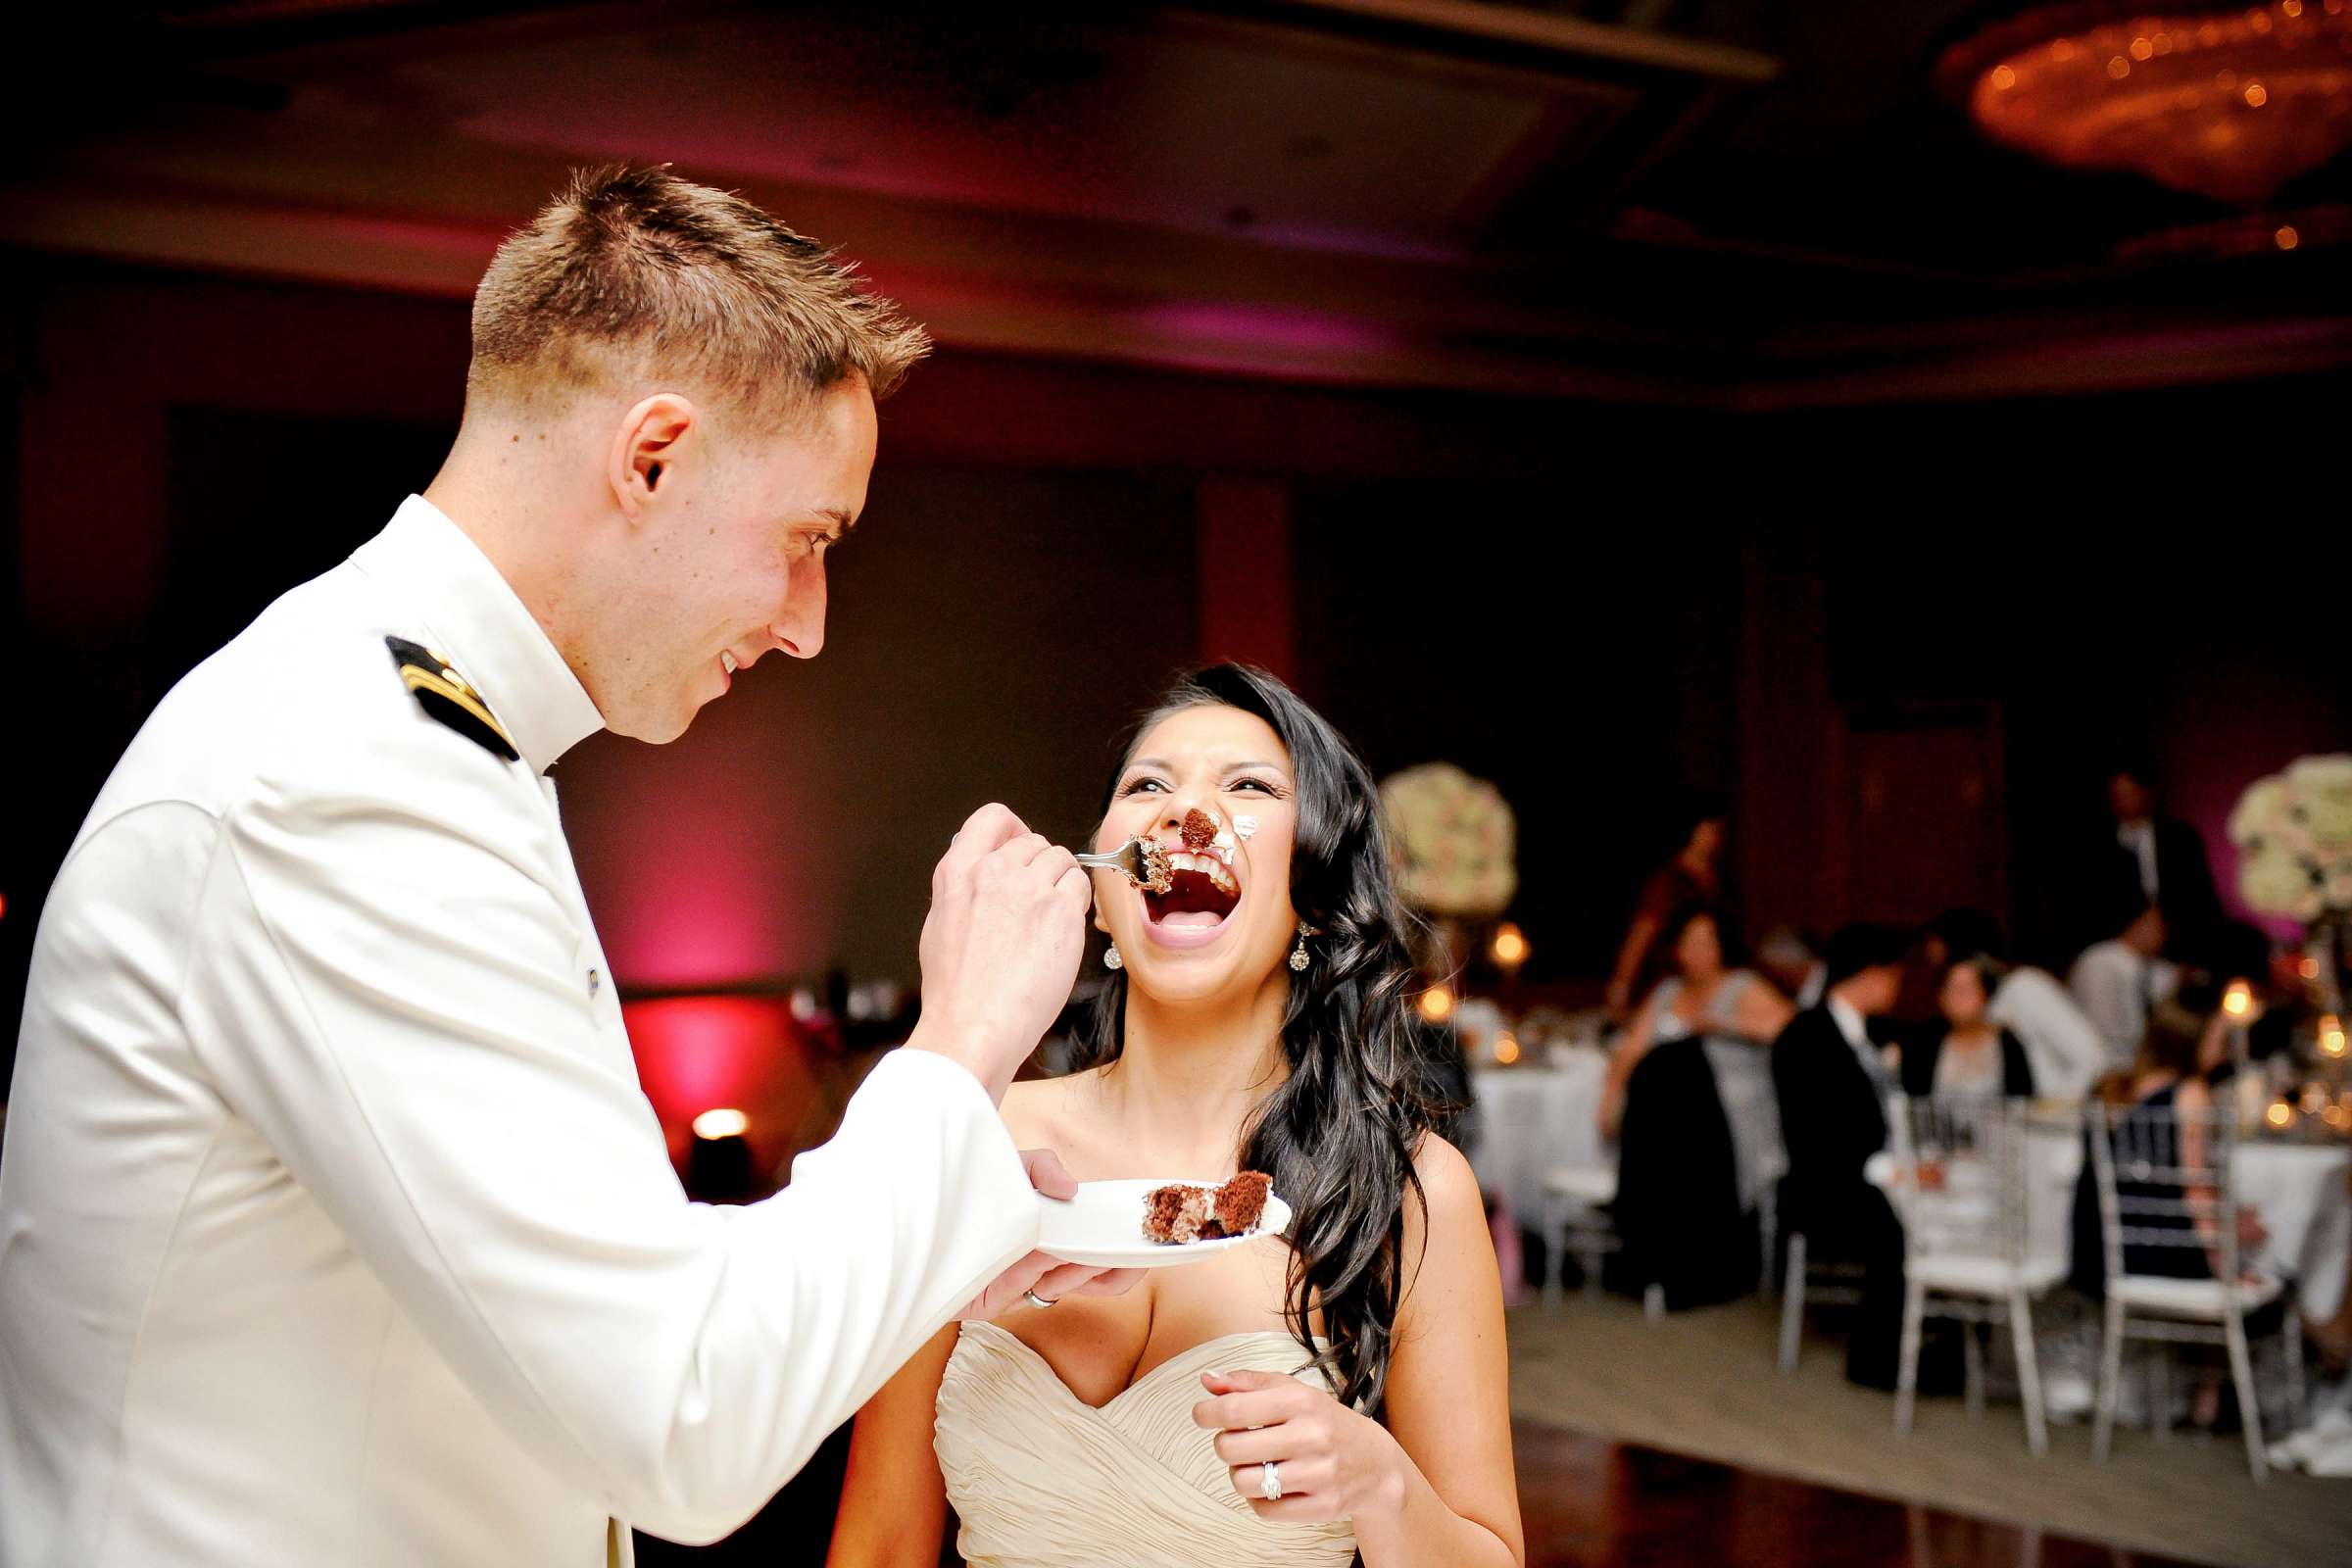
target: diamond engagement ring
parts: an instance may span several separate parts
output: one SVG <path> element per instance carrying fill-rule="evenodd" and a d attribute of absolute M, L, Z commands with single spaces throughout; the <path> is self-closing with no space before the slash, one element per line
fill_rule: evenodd
<path fill-rule="evenodd" d="M 1266 1501 L 1279 1501 L 1284 1494 L 1278 1472 L 1278 1461 L 1266 1461 L 1261 1466 L 1260 1494 Z"/>
<path fill-rule="evenodd" d="M 1024 1291 L 1023 1295 L 1028 1303 L 1034 1307 L 1042 1310 L 1055 1305 L 1059 1298 L 1048 1298 L 1040 1297 L 1033 1289 Z"/>

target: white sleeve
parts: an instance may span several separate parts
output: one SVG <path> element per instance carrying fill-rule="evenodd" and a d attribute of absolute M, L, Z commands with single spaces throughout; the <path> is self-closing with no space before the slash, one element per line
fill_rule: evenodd
<path fill-rule="evenodd" d="M 547 1462 L 620 1518 L 681 1541 L 714 1540 L 750 1517 L 962 1301 L 1035 1244 L 1036 1202 L 1015 1150 L 980 1084 L 943 1056 L 902 1051 L 883 1060 L 852 1102 L 836 1139 L 797 1162 L 789 1189 L 764 1202 L 728 1210 L 688 1202 L 637 1082 L 594 1057 L 588 997 L 572 966 L 576 928 L 497 829 L 540 832 L 512 808 L 488 807 L 479 825 L 374 798 L 241 807 L 223 821 L 199 902 L 181 1011 L 192 1042 L 232 1109 L 255 1127 L 482 1403 Z"/>
<path fill-rule="evenodd" d="M 1996 1020 L 2010 1025 L 2033 1055 L 2037 1088 L 2050 1098 L 2070 1099 L 2084 1095 L 2114 1058 L 2097 1026 L 2063 987 L 2036 968 L 2014 971 L 2001 986 L 2000 1004 L 1993 1009 Z"/>

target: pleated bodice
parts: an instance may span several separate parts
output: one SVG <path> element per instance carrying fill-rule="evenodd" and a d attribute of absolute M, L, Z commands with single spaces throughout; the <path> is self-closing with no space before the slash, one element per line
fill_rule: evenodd
<path fill-rule="evenodd" d="M 935 1447 L 951 1500 L 963 1523 L 958 1546 L 969 1568 L 1093 1568 L 1113 1564 L 1144 1568 L 1346 1568 L 1355 1549 L 1348 1523 L 1304 1525 L 1262 1522 L 1235 1491 L 1208 1432 L 1193 1423 L 1191 1409 L 1206 1396 L 1199 1379 L 1202 1371 L 1250 1369 L 1295 1375 L 1328 1390 L 1297 1342 L 1271 1330 L 1226 1336 L 1187 1349 L 1144 1375 L 1098 1409 L 1078 1399 L 1039 1353 L 1007 1331 L 989 1323 L 965 1323 L 942 1382 L 936 1409 Z"/>

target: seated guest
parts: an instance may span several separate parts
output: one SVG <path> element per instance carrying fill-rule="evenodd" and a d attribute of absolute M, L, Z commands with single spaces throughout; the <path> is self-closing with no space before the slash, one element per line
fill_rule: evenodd
<path fill-rule="evenodd" d="M 1961 908 L 1947 910 L 1929 925 L 1924 941 L 1929 957 L 1940 966 L 1978 955 L 1997 961 L 2001 972 L 1985 1011 L 1989 1021 L 2014 1034 L 2023 1048 L 2037 1095 L 2066 1100 L 2082 1100 L 2113 1064 L 2107 1040 L 2063 985 L 2045 970 L 2031 965 L 2007 963 L 2008 954 L 1997 921 L 1981 910 Z"/>
<path fill-rule="evenodd" d="M 1728 807 L 1717 797 L 1701 794 L 1687 803 L 1681 820 L 1682 831 L 1675 854 L 1644 882 L 1608 984 L 1605 1003 L 1611 1019 L 1622 1020 L 1630 1013 L 1638 983 L 1646 974 L 1665 967 L 1657 958 L 1668 950 L 1662 946 L 1662 927 L 1677 910 L 1691 906 L 1719 906 L 1723 902 L 1722 860 L 1728 834 Z"/>
<path fill-rule="evenodd" d="M 1774 984 L 1739 961 L 1738 934 L 1717 911 L 1703 905 L 1688 905 L 1672 912 L 1661 925 L 1659 951 L 1666 956 L 1666 972 L 1649 992 L 1612 1054 L 1599 1106 L 1603 1136 L 1617 1137 L 1629 1079 L 1653 1049 L 1664 1042 L 1708 1036 L 1769 1046 L 1795 1012 Z"/>
<path fill-rule="evenodd" d="M 2223 985 L 2210 982 L 2184 987 L 2181 997 L 2155 1005 L 2141 1050 L 2132 1067 L 2100 1085 L 2101 1101 L 2145 1124 L 2152 1120 L 2159 1149 L 2177 1140 L 2179 1166 L 2196 1168 L 2207 1160 L 2202 1128 L 2179 1119 L 2178 1112 L 2202 1113 L 2216 1102 L 2209 1084 L 2226 1075 L 2230 1060 L 2230 1018 L 2218 1010 Z M 2218 1227 L 2209 1215 L 2217 1197 L 2207 1189 L 2193 1189 L 2187 1196 L 2210 1211 L 2200 1223 L 2202 1247 L 2127 1241 L 2122 1250 L 2124 1270 L 2130 1274 L 2192 1278 L 2215 1278 L 2223 1262 Z M 2075 1196 L 2072 1280 L 2076 1287 L 2095 1299 L 2103 1296 L 2105 1265 L 2093 1169 L 2087 1149 Z M 2339 1370 L 2352 1356 L 2352 1279 L 2327 1319 L 2303 1318 L 2299 1330 L 2319 1347 L 2325 1366 Z M 2241 1198 L 2237 1212 L 2238 1250 L 2242 1273 L 2268 1238 L 2257 1206 Z M 2116 1171 L 2118 1202 L 2131 1207 L 2135 1200 L 2180 1200 L 2181 1186 L 2138 1179 L 2120 1168 Z M 2127 1223 L 2138 1231 L 2188 1230 L 2190 1220 L 2135 1211 Z M 2296 1303 L 2301 1293 L 2289 1291 L 2282 1301 Z"/>
<path fill-rule="evenodd" d="M 1943 1027 L 1916 1035 L 1902 1045 L 1900 1077 L 1904 1092 L 1914 1098 L 1995 1097 L 2007 1099 L 2034 1097 L 2035 1081 L 2021 1041 L 1989 1016 L 1989 1002 L 2005 974 L 1998 961 L 1981 955 L 1947 961 L 1937 997 Z"/>
<path fill-rule="evenodd" d="M 2160 906 L 2132 899 L 2120 901 L 2107 927 L 2116 934 L 2091 945 L 2077 959 L 2069 974 L 2069 988 L 2106 1042 L 2115 1066 L 2127 1065 L 2135 1058 L 2153 1004 L 2170 997 L 2179 985 L 2180 967 L 2161 956 L 2168 936 L 2165 918 Z"/>
<path fill-rule="evenodd" d="M 1637 1290 L 1661 1286 L 1669 1308 L 1730 1300 L 1753 1289 L 1759 1262 L 1756 1228 L 1750 1216 L 1767 1155 L 1747 1130 L 1771 1117 L 1728 1115 L 1725 1103 L 1745 1084 L 1725 1085 L 1714 1052 L 1755 1053 L 1784 1027 L 1793 1011 L 1770 983 L 1736 963 L 1733 935 L 1714 911 L 1694 905 L 1676 911 L 1661 927 L 1661 951 L 1670 954 L 1674 970 L 1651 991 L 1611 1058 L 1599 1108 L 1602 1133 L 1619 1141 L 1619 1187 L 1614 1211 L 1625 1282 Z"/>
<path fill-rule="evenodd" d="M 2132 1147 L 2154 1153 L 2164 1170 L 2140 1175 L 2119 1161 L 2114 1170 L 2115 1191 L 2125 1235 L 2119 1251 L 2126 1275 L 2207 1280 L 2221 1276 L 2225 1259 L 2218 1197 L 2212 1186 L 2166 1178 L 2176 1171 L 2209 1168 L 2208 1128 L 2201 1119 L 2215 1103 L 2206 1077 L 2229 1056 L 2225 1015 L 2201 1007 L 2218 1002 L 2219 989 L 2210 989 L 2197 1008 L 2170 999 L 2154 1003 L 2133 1065 L 2102 1082 L 2098 1096 L 2132 1130 Z M 2072 1281 L 2086 1297 L 2104 1298 L 2107 1263 L 2088 1129 L 2075 1195 Z M 2254 1206 L 2242 1203 L 2235 1211 L 2240 1276 L 2267 1237 Z M 2220 1381 L 2207 1374 L 2195 1386 L 2192 1417 L 2200 1427 L 2212 1425 L 2220 1409 Z M 2249 1332 L 2260 1336 L 2292 1298 L 2291 1292 L 2256 1314 Z"/>
<path fill-rule="evenodd" d="M 1796 1015 L 1773 1043 L 1771 1060 L 1789 1170 L 1783 1184 L 1781 1218 L 1785 1234 L 1805 1234 L 1812 1260 L 1860 1262 L 1864 1267 L 1863 1298 L 1847 1348 L 1847 1376 L 1855 1382 L 1888 1390 L 1894 1386 L 1902 1300 L 1902 1231 L 1885 1195 L 1866 1181 L 1862 1167 L 1887 1142 L 1885 1098 L 1893 1086 L 1866 1023 L 1894 1004 L 1909 945 L 1904 933 L 1880 925 L 1855 924 L 1836 932 L 1824 951 L 1827 986 L 1823 1004 Z"/>
<path fill-rule="evenodd" d="M 2214 1105 L 2206 1075 L 2229 1055 L 2222 1022 L 2168 999 L 2155 1004 L 2133 1065 L 2102 1082 L 2098 1098 L 2153 1135 L 2158 1148 L 2178 1148 L 2178 1167 L 2196 1168 L 2205 1163 L 2204 1131 L 2195 1120 Z M 2086 1152 L 2075 1199 L 2074 1281 L 2087 1296 L 2102 1298 L 2105 1267 L 2093 1166 Z M 2210 1235 L 2205 1248 L 2127 1240 L 2121 1251 L 2125 1273 L 2193 1278 L 2213 1278 L 2220 1259 L 2218 1235 Z M 2180 1200 L 2185 1193 L 2180 1185 L 2135 1179 L 2120 1167 L 2116 1174 L 2118 1202 L 2134 1211 L 2134 1200 Z M 2189 1228 L 2188 1218 L 2133 1211 L 2126 1224 L 2141 1233 Z M 2250 1208 L 2240 1208 L 2240 1243 L 2249 1248 L 2261 1239 Z M 2175 1111 L 2190 1113 L 2192 1120 L 2180 1122 Z M 2201 1193 L 2193 1189 L 2185 1195 L 2195 1201 Z"/>

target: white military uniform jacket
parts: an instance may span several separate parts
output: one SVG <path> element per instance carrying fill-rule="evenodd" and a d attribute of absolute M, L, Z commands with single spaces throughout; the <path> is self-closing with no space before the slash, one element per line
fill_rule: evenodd
<path fill-rule="evenodd" d="M 601 719 L 528 611 L 452 521 L 417 497 L 344 564 L 288 594 L 169 694 L 119 763 L 73 847 L 42 913 L 28 986 L 0 1191 L 0 1564 L 13 1568 L 574 1566 L 628 1560 L 626 1523 L 682 1540 L 711 1540 L 746 1520 L 953 1310 L 1033 1244 L 1035 1203 L 1014 1149 L 978 1082 L 942 1056 L 901 1051 L 875 1068 L 831 1144 L 801 1158 L 783 1195 L 740 1209 L 689 1203 L 644 1096 L 544 770 Z M 443 655 L 520 753 L 512 760 L 427 710 L 397 667 L 388 637 Z"/>

